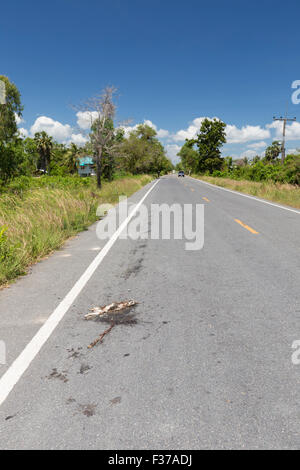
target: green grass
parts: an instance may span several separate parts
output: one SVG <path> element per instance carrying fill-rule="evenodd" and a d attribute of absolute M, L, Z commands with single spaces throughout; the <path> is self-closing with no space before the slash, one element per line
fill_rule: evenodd
<path fill-rule="evenodd" d="M 203 175 L 191 175 L 194 177 L 213 184 L 251 195 L 296 208 L 300 208 L 300 187 L 289 184 L 266 182 L 255 182 L 243 180 L 236 180 L 220 177 L 214 177 Z"/>
<path fill-rule="evenodd" d="M 96 188 L 95 180 L 91 178 L 65 177 L 22 178 L 12 182 L 1 191 L 0 198 L 0 287 L 20 275 L 25 274 L 28 267 L 62 245 L 66 239 L 85 229 L 91 224 L 97 220 L 96 211 L 99 204 L 104 203 L 116 204 L 120 195 L 129 196 L 141 188 L 152 180 L 151 176 L 144 175 L 128 176 L 105 183 L 100 191 Z"/>

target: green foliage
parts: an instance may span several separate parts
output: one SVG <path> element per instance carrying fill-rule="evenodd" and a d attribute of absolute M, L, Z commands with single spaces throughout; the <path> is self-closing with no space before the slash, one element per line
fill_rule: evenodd
<path fill-rule="evenodd" d="M 166 156 L 163 146 L 156 137 L 157 133 L 152 127 L 143 124 L 138 126 L 136 130 L 130 133 L 128 139 L 124 139 L 119 148 L 119 154 L 120 156 L 118 161 L 119 167 L 133 174 L 150 173 L 159 175 L 162 173 L 166 173 L 172 170 L 173 166 Z"/>
<path fill-rule="evenodd" d="M 39 159 L 39 154 L 37 148 L 36 141 L 33 139 L 28 137 L 21 141 L 23 157 L 18 169 L 18 174 L 25 175 L 29 176 L 34 174 L 37 172 Z"/>
<path fill-rule="evenodd" d="M 245 180 L 258 182 L 271 181 L 281 183 L 288 183 L 298 185 L 300 185 L 300 154 L 298 155 L 288 155 L 283 165 L 279 161 L 270 163 L 265 160 L 254 159 L 250 162 L 244 162 L 241 160 L 235 161 L 231 167 L 224 163 L 222 170 L 216 170 L 211 174 L 214 176 L 226 178 L 230 178 L 236 180 Z"/>
<path fill-rule="evenodd" d="M 0 178 L 5 181 L 18 173 L 18 167 L 22 161 L 22 153 L 20 147 L 20 141 L 17 130 L 16 115 L 21 117 L 23 108 L 22 108 L 21 103 L 20 94 L 16 86 L 12 83 L 9 80 L 6 76 L 0 76 L 0 80 L 5 83 L 6 99 L 6 103 L 0 105 Z"/>
<path fill-rule="evenodd" d="M 276 163 L 277 160 L 281 152 L 281 146 L 278 141 L 273 141 L 273 143 L 269 146 L 267 148 L 265 152 L 265 155 L 264 160 L 269 163 Z"/>
<path fill-rule="evenodd" d="M 298 155 L 288 155 L 285 160 L 282 171 L 282 174 L 280 174 L 282 181 L 288 182 L 292 184 L 295 184 L 300 186 L 300 154 Z"/>
<path fill-rule="evenodd" d="M 19 174 L 20 170 L 20 165 L 24 162 L 24 157 L 22 143 L 21 139 L 17 138 L 5 144 L 0 141 L 0 180 L 6 181 L 11 178 Z"/>
<path fill-rule="evenodd" d="M 5 83 L 6 97 L 6 104 L 0 106 L 0 141 L 3 145 L 9 142 L 17 135 L 17 125 L 15 115 L 21 117 L 23 109 L 21 104 L 21 100 L 19 91 L 15 85 L 9 81 L 9 80 L 6 76 L 0 75 L 0 80 Z"/>
<path fill-rule="evenodd" d="M 211 120 L 206 118 L 202 122 L 199 133 L 195 139 L 187 140 L 185 146 L 192 149 L 196 144 L 197 150 L 195 170 L 198 172 L 204 172 L 208 171 L 211 175 L 215 170 L 221 170 L 223 159 L 221 156 L 221 148 L 224 143 L 226 143 L 226 134 L 225 132 L 226 124 L 218 119 Z M 183 151 L 184 156 L 186 152 L 186 147 Z"/>
<path fill-rule="evenodd" d="M 190 141 L 186 141 L 184 145 L 181 148 L 178 154 L 177 154 L 181 159 L 181 165 L 180 169 L 182 169 L 186 172 L 189 173 L 189 172 L 193 173 L 197 171 L 198 161 L 198 152 L 194 149 L 192 144 Z"/>
<path fill-rule="evenodd" d="M 87 187 L 91 188 L 95 188 L 95 182 L 94 178 L 82 178 L 77 175 L 72 176 L 50 175 L 52 176 L 45 175 L 38 177 L 34 177 L 26 176 L 22 175 L 13 179 L 0 187 L 2 193 L 7 193 L 22 194 L 25 190 L 46 189 L 67 189 L 74 190 Z"/>
<path fill-rule="evenodd" d="M 9 257 L 12 256 L 13 250 L 11 246 L 9 246 L 6 233 L 8 227 L 4 226 L 0 226 L 0 263 L 2 263 L 6 262 Z"/>
<path fill-rule="evenodd" d="M 50 163 L 52 155 L 53 146 L 53 142 L 52 137 L 48 136 L 48 134 L 44 131 L 40 132 L 42 133 L 36 133 L 34 137 L 34 139 L 36 143 L 36 147 L 40 157 L 38 164 L 39 169 L 43 170 L 44 172 L 48 171 L 49 174 L 50 170 Z"/>
<path fill-rule="evenodd" d="M 201 125 L 200 131 L 195 139 L 187 140 L 180 150 L 177 156 L 180 156 L 181 162 L 175 166 L 177 170 L 183 169 L 188 172 L 198 173 L 211 175 L 217 177 L 229 178 L 237 180 L 247 180 L 256 182 L 271 181 L 281 183 L 288 183 L 296 185 L 300 185 L 300 150 L 298 155 L 288 155 L 283 165 L 278 157 L 282 150 L 279 142 L 275 141 L 266 149 L 265 156 L 262 160 L 259 156 L 254 157 L 251 161 L 246 157 L 234 161 L 232 157 L 228 156 L 224 158 L 221 157 L 221 147 L 226 141 L 225 130 L 226 124 L 216 119 L 212 120 L 204 119 Z"/>

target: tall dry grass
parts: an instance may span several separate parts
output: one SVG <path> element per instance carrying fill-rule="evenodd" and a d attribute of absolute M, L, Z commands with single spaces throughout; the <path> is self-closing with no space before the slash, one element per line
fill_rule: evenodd
<path fill-rule="evenodd" d="M 212 177 L 204 175 L 192 175 L 196 178 L 216 185 L 222 187 L 245 193 L 251 195 L 275 202 L 296 208 L 300 208 L 300 187 L 288 184 L 268 182 L 254 182 L 243 180 L 234 180 L 226 178 L 216 177 Z"/>
<path fill-rule="evenodd" d="M 43 187 L 29 189 L 16 194 L 10 192 L 0 195 L 0 286 L 18 276 L 25 273 L 27 267 L 61 246 L 67 238 L 85 229 L 92 223 L 97 220 L 96 211 L 99 204 L 104 203 L 117 203 L 120 195 L 129 196 L 151 181 L 152 177 L 146 175 L 127 177 L 108 183 L 104 183 L 100 192 L 94 185 L 85 185 L 77 187 L 52 187 L 53 183 Z"/>

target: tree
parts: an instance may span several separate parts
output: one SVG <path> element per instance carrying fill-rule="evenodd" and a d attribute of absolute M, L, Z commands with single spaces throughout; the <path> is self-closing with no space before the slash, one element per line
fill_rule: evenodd
<path fill-rule="evenodd" d="M 38 167 L 39 159 L 39 154 L 37 148 L 36 141 L 32 138 L 28 137 L 22 140 L 23 151 L 24 157 L 19 169 L 20 173 L 24 175 L 28 175 L 28 176 L 33 174 L 37 171 Z"/>
<path fill-rule="evenodd" d="M 10 141 L 15 137 L 17 133 L 17 129 L 16 116 L 21 117 L 23 109 L 21 102 L 20 93 L 16 86 L 12 83 L 9 80 L 6 76 L 0 75 L 0 79 L 5 85 L 5 104 L 0 104 L 0 142 L 4 143 L 4 144 Z"/>
<path fill-rule="evenodd" d="M 50 164 L 52 153 L 53 146 L 53 142 L 52 137 L 48 135 L 45 131 L 40 132 L 42 133 L 36 133 L 34 137 L 35 143 L 36 141 L 37 150 L 39 154 L 40 158 L 39 164 L 39 168 L 45 172 L 48 171 L 48 175 L 50 171 Z"/>
<path fill-rule="evenodd" d="M 22 139 L 16 138 L 5 144 L 0 141 L 0 179 L 6 181 L 14 176 L 18 175 L 20 167 L 24 159 L 24 154 L 22 142 Z"/>
<path fill-rule="evenodd" d="M 107 179 L 108 181 L 112 181 L 113 177 L 116 167 L 117 163 L 117 159 L 120 149 L 121 144 L 124 140 L 124 128 L 116 128 L 108 151 L 106 150 L 103 155 L 102 172 L 103 177 Z"/>
<path fill-rule="evenodd" d="M 278 158 L 282 150 L 282 148 L 281 144 L 277 141 L 273 141 L 271 145 L 267 147 L 267 148 L 265 152 L 265 161 L 269 163 L 276 163 L 276 161 Z"/>
<path fill-rule="evenodd" d="M 165 154 L 164 148 L 156 136 L 157 134 L 154 128 L 144 124 L 140 124 L 137 129 L 131 132 L 128 138 L 124 140 L 120 147 L 120 165 L 127 171 L 134 174 L 141 173 L 154 173 L 158 176 L 163 172 L 169 172 L 172 168 L 172 164 L 167 158 Z"/>
<path fill-rule="evenodd" d="M 197 151 L 193 148 L 193 146 L 190 141 L 187 140 L 183 146 L 181 148 L 177 155 L 179 156 L 181 160 L 182 166 L 185 172 L 195 172 L 197 168 L 197 159 L 198 155 Z"/>
<path fill-rule="evenodd" d="M 115 136 L 114 119 L 116 111 L 116 106 L 114 102 L 114 96 L 117 92 L 116 88 L 112 86 L 113 87 L 107 87 L 98 95 L 89 99 L 82 105 L 76 108 L 78 110 L 87 114 L 90 118 L 91 128 L 90 139 L 96 164 L 97 184 L 98 188 L 101 188 L 101 182 L 103 166 L 103 160 L 106 155 L 112 155 L 115 144 Z"/>
<path fill-rule="evenodd" d="M 23 108 L 21 104 L 20 94 L 16 86 L 12 83 L 9 80 L 6 76 L 0 76 L 1 83 L 4 83 L 5 93 L 5 104 L 0 104 L 0 178 L 6 180 L 16 175 L 18 171 L 18 167 L 21 163 L 23 159 L 22 146 L 22 140 L 18 137 L 16 115 L 21 117 Z"/>
<path fill-rule="evenodd" d="M 153 173 L 160 177 L 161 173 L 171 171 L 173 167 L 171 161 L 166 157 L 164 149 L 162 144 L 156 138 L 152 145 L 152 147 L 149 156 L 149 169 L 147 169 L 147 172 Z"/>
<path fill-rule="evenodd" d="M 254 165 L 260 161 L 260 156 L 256 155 L 252 160 L 252 165 Z"/>
<path fill-rule="evenodd" d="M 142 173 L 143 171 L 143 166 L 145 162 L 146 148 L 147 146 L 143 140 L 137 135 L 137 130 L 130 133 L 128 138 L 124 140 L 120 150 L 120 166 L 124 168 L 126 172 L 127 171 L 133 174 Z"/>
<path fill-rule="evenodd" d="M 283 167 L 284 174 L 285 180 L 289 182 L 290 183 L 300 185 L 300 151 L 299 149 L 299 154 L 296 154 L 288 155 L 285 160 Z"/>
<path fill-rule="evenodd" d="M 66 150 L 64 158 L 64 162 L 68 170 L 71 174 L 73 174 L 77 172 L 78 165 L 80 156 L 82 156 L 83 152 L 83 149 L 79 147 L 75 144 L 72 142 L 69 148 Z"/>
<path fill-rule="evenodd" d="M 229 171 L 227 172 L 231 172 L 233 169 L 233 158 L 229 156 L 228 156 L 224 158 L 223 167 L 224 165 L 224 170 Z"/>
<path fill-rule="evenodd" d="M 205 118 L 202 122 L 197 138 L 188 141 L 192 146 L 196 144 L 198 151 L 197 172 L 209 171 L 211 173 L 215 170 L 220 170 L 223 162 L 220 149 L 225 142 L 226 144 L 226 131 L 225 133 L 226 124 L 218 119 L 214 119 L 212 120 Z"/>
<path fill-rule="evenodd" d="M 247 156 L 244 156 L 242 160 L 243 160 L 244 166 L 247 166 L 249 164 L 249 160 Z"/>

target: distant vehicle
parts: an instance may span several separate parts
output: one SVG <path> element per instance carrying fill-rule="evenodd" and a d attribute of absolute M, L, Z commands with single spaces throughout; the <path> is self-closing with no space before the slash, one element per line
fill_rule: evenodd
<path fill-rule="evenodd" d="M 178 177 L 184 177 L 185 176 L 184 171 L 180 170 L 178 173 Z"/>

